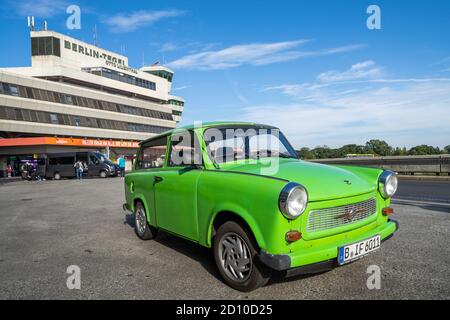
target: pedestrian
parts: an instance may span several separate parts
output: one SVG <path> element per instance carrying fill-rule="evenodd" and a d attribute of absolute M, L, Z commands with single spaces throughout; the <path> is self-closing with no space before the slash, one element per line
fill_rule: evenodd
<path fill-rule="evenodd" d="M 27 177 L 29 181 L 33 180 L 33 177 L 34 167 L 31 162 L 28 162 L 27 165 Z"/>
<path fill-rule="evenodd" d="M 120 171 L 121 178 L 122 177 L 124 177 L 125 173 L 126 160 L 125 159 L 123 155 L 120 155 L 117 161 Z"/>
<path fill-rule="evenodd" d="M 7 167 L 7 177 L 10 178 L 11 178 L 13 173 L 13 169 L 11 165 L 9 164 Z"/>
<path fill-rule="evenodd" d="M 83 174 L 84 168 L 82 163 L 79 159 L 74 165 L 75 170 L 76 172 L 76 176 L 77 180 L 82 180 L 83 176 Z"/>

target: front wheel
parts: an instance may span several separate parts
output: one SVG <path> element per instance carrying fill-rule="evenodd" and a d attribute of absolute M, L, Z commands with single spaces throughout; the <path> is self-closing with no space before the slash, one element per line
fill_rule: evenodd
<path fill-rule="evenodd" d="M 100 178 L 106 178 L 107 176 L 107 172 L 103 170 L 101 171 L 100 172 Z"/>
<path fill-rule="evenodd" d="M 257 253 L 256 244 L 250 238 L 246 231 L 238 224 L 232 221 L 229 221 L 220 226 L 214 239 L 214 258 L 219 271 L 225 282 L 233 288 L 240 291 L 247 292 L 254 290 L 265 285 L 270 278 L 271 272 L 268 268 L 261 264 L 257 258 Z"/>
<path fill-rule="evenodd" d="M 135 231 L 138 237 L 143 240 L 149 240 L 155 238 L 157 233 L 157 229 L 154 227 L 149 225 L 148 222 L 145 208 L 141 202 L 138 202 L 135 207 L 135 213 L 134 211 L 135 219 Z"/>

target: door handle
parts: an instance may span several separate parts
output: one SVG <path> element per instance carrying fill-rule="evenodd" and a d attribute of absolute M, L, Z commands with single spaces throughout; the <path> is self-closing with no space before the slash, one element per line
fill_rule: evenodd
<path fill-rule="evenodd" d="M 164 180 L 163 179 L 163 178 L 158 176 L 154 176 L 153 179 L 154 184 L 158 183 Z"/>

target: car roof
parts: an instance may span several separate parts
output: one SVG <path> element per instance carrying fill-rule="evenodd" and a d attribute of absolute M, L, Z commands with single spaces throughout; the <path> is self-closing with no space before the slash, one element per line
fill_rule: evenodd
<path fill-rule="evenodd" d="M 159 138 L 170 135 L 179 131 L 190 130 L 197 128 L 201 128 L 206 129 L 210 128 L 231 127 L 237 126 L 254 127 L 258 127 L 270 129 L 277 129 L 276 127 L 259 123 L 245 122 L 221 121 L 215 121 L 217 122 L 212 122 L 198 123 L 184 126 L 175 128 L 164 132 L 143 141 L 139 144 L 143 144 L 149 141 L 152 141 Z"/>

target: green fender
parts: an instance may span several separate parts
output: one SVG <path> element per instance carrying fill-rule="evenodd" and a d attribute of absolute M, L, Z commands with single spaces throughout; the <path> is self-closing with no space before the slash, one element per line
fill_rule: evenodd
<path fill-rule="evenodd" d="M 133 198 L 131 210 L 134 212 L 135 208 L 134 203 L 135 205 L 136 200 L 138 200 L 142 202 L 144 206 L 145 210 L 147 214 L 147 221 L 150 225 L 155 226 L 156 226 L 156 221 L 152 221 L 152 219 L 151 219 L 153 215 L 152 215 L 146 200 L 143 194 L 138 193 L 133 195 Z"/>
<path fill-rule="evenodd" d="M 204 239 L 204 243 L 207 247 L 211 247 L 211 240 L 213 227 L 213 223 L 218 214 L 224 212 L 229 212 L 235 214 L 243 219 L 247 224 L 250 228 L 256 241 L 258 245 L 261 249 L 265 249 L 266 247 L 265 241 L 258 224 L 252 216 L 246 209 L 241 206 L 232 203 L 226 202 L 228 203 L 221 203 L 213 208 L 214 213 L 210 219 L 208 223 L 208 230 L 206 235 L 206 239 Z"/>

